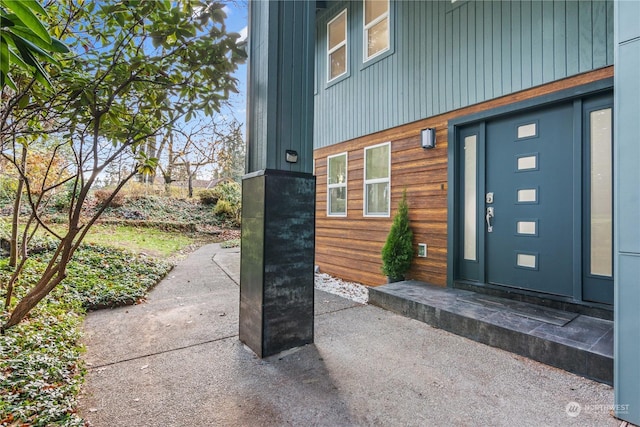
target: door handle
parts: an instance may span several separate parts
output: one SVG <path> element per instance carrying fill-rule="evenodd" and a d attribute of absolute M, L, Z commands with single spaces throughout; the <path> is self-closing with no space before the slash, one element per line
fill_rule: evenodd
<path fill-rule="evenodd" d="M 493 231 L 493 227 L 491 223 L 491 219 L 494 218 L 494 207 L 488 207 L 487 206 L 486 211 L 486 212 L 487 232 L 491 233 Z"/>

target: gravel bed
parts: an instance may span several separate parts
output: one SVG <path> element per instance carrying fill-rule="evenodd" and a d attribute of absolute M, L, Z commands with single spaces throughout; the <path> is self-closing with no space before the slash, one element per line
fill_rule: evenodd
<path fill-rule="evenodd" d="M 368 288 L 361 284 L 353 282 L 348 282 L 331 276 L 325 273 L 315 273 L 315 288 L 327 292 L 343 297 L 362 304 L 368 304 Z"/>

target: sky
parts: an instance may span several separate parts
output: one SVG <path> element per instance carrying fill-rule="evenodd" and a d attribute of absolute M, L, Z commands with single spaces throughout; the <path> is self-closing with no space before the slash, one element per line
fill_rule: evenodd
<path fill-rule="evenodd" d="M 227 108 L 223 109 L 222 114 L 231 115 L 244 125 L 246 122 L 246 90 L 247 68 L 246 63 L 240 66 L 234 75 L 238 80 L 238 84 L 239 94 L 231 94 L 230 103 L 231 105 Z M 236 32 L 240 34 L 242 38 L 246 38 L 248 29 L 248 1 L 232 1 L 227 4 L 224 9 L 227 15 L 227 20 L 226 24 L 228 32 Z"/>

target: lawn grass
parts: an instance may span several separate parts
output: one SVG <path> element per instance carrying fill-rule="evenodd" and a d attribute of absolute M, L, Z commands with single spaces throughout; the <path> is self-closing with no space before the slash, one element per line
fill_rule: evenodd
<path fill-rule="evenodd" d="M 174 254 L 183 250 L 193 244 L 205 241 L 202 235 L 174 231 L 160 230 L 156 228 L 127 225 L 94 224 L 82 243 L 111 247 L 128 250 L 132 252 L 160 258 L 167 258 Z M 9 226 L 8 222 L 0 220 L 0 234 L 8 234 Z M 48 224 L 50 228 L 57 233 L 63 233 L 67 231 L 59 224 Z M 53 237 L 47 232 L 42 227 L 37 235 L 42 238 L 48 238 Z"/>
<path fill-rule="evenodd" d="M 196 237 L 184 233 L 159 230 L 154 228 L 129 226 L 125 225 L 113 225 L 97 224 L 90 230 L 85 239 L 85 242 L 99 245 L 116 247 L 129 250 L 138 253 L 143 253 L 157 257 L 165 258 L 177 252 L 198 241 Z"/>

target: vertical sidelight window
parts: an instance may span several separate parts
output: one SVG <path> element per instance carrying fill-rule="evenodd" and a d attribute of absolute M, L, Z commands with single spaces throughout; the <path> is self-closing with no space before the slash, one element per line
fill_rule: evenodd
<path fill-rule="evenodd" d="M 385 143 L 365 148 L 364 209 L 364 216 L 389 216 L 390 212 L 390 142 Z"/>
<path fill-rule="evenodd" d="M 364 49 L 364 62 L 390 49 L 389 9 L 389 0 L 364 0 Z"/>
<path fill-rule="evenodd" d="M 473 261 L 477 260 L 477 135 L 471 135 L 464 138 L 464 237 L 464 259 Z"/>
<path fill-rule="evenodd" d="M 347 216 L 347 153 L 344 153 L 327 157 L 327 214 L 330 216 Z"/>
<path fill-rule="evenodd" d="M 590 117 L 590 227 L 591 242 L 590 249 L 590 274 L 611 277 L 613 273 L 613 196 L 612 145 L 612 108 L 606 108 L 601 110 L 591 111 Z"/>
<path fill-rule="evenodd" d="M 328 81 L 331 81 L 347 73 L 347 63 L 348 59 L 347 50 L 347 10 L 345 9 L 327 24 L 327 34 L 328 42 L 327 47 Z"/>

